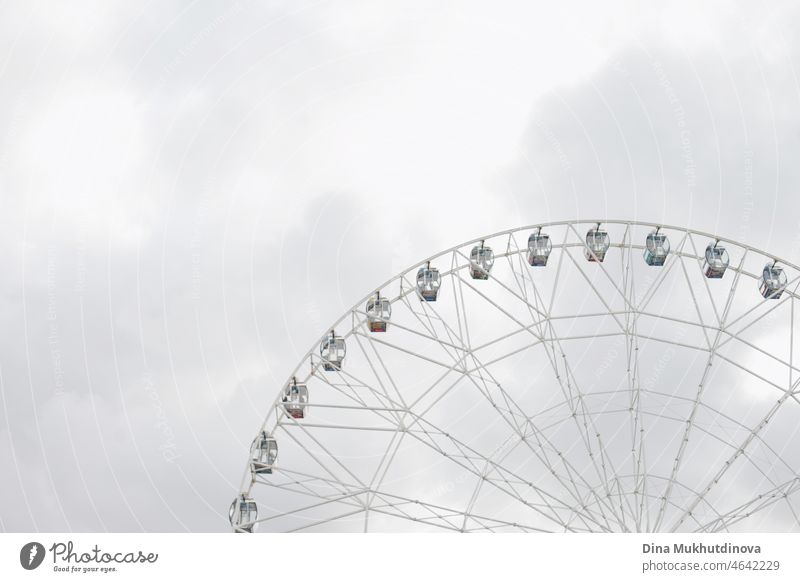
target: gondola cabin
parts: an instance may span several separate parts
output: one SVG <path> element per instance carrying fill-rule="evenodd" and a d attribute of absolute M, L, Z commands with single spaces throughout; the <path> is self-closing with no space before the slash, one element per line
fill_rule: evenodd
<path fill-rule="evenodd" d="M 645 262 L 651 266 L 663 266 L 670 251 L 670 244 L 667 235 L 656 230 L 647 235 L 645 244 L 644 257 Z"/>
<path fill-rule="evenodd" d="M 291 417 L 297 419 L 303 419 L 306 407 L 309 400 L 309 395 L 307 386 L 303 383 L 298 383 L 295 378 L 285 387 L 282 402 L 286 413 Z"/>
<path fill-rule="evenodd" d="M 527 258 L 529 265 L 536 267 L 542 267 L 546 266 L 549 257 L 552 250 L 552 244 L 549 235 L 542 233 L 540 229 L 537 233 L 533 233 L 529 236 L 528 243 L 528 249 Z"/>
<path fill-rule="evenodd" d="M 767 299 L 779 299 L 788 282 L 786 273 L 782 267 L 774 263 L 765 265 L 760 282 L 760 291 L 763 297 Z"/>
<path fill-rule="evenodd" d="M 340 371 L 346 354 L 346 347 L 344 338 L 337 336 L 332 330 L 330 334 L 323 339 L 320 345 L 320 354 L 323 364 L 324 371 Z"/>
<path fill-rule="evenodd" d="M 278 447 L 276 439 L 269 435 L 266 431 L 262 431 L 253 442 L 251 446 L 251 467 L 253 475 L 264 474 L 271 474 L 278 455 Z"/>
<path fill-rule="evenodd" d="M 707 278 L 714 279 L 723 277 L 729 265 L 730 259 L 725 247 L 721 246 L 716 242 L 708 245 L 706 249 L 703 267 L 704 274 Z"/>
<path fill-rule="evenodd" d="M 386 332 L 391 315 L 391 302 L 386 298 L 380 296 L 380 293 L 376 293 L 376 295 L 368 300 L 366 306 L 367 322 L 368 328 L 370 332 Z"/>
<path fill-rule="evenodd" d="M 419 269 L 417 275 L 416 284 L 417 292 L 421 299 L 429 302 L 436 301 L 441 282 L 439 270 L 431 266 L 429 261 L 426 266 Z"/>
<path fill-rule="evenodd" d="M 247 496 L 247 493 L 243 493 L 235 499 L 231 505 L 229 512 L 229 520 L 231 525 L 238 534 L 244 532 L 251 533 L 254 531 L 258 514 L 255 500 Z"/>
<path fill-rule="evenodd" d="M 593 262 L 603 262 L 607 251 L 610 246 L 610 239 L 608 234 L 598 223 L 597 227 L 590 229 L 587 233 L 585 239 L 585 255 L 588 261 Z"/>
<path fill-rule="evenodd" d="M 485 245 L 482 241 L 480 245 L 472 248 L 470 255 L 470 274 L 473 279 L 482 280 L 488 280 L 494 262 L 494 254 L 491 248 Z"/>

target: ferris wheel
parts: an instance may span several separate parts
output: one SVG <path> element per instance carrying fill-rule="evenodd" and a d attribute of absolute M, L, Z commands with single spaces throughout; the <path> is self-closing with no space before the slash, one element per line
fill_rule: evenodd
<path fill-rule="evenodd" d="M 407 531 L 693 531 L 800 531 L 800 350 L 795 341 L 800 267 L 721 236 L 640 221 L 554 221 L 485 236 L 441 252 L 391 278 L 346 312 L 302 359 L 283 386 L 272 387 L 276 395 L 250 449 L 240 494 L 229 508 L 233 531 Z"/>

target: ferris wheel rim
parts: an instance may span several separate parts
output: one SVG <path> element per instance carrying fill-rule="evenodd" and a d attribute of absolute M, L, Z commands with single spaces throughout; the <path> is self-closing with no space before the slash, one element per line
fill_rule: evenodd
<path fill-rule="evenodd" d="M 706 237 L 716 241 L 734 245 L 740 249 L 755 253 L 794 269 L 800 272 L 800 267 L 784 259 L 753 246 L 740 243 L 733 239 L 689 228 L 655 222 L 617 219 L 573 219 L 536 223 L 507 229 L 465 241 L 431 255 L 411 265 L 388 279 L 361 298 L 350 307 L 331 325 L 325 329 L 324 335 L 335 329 L 365 302 L 375 295 L 375 290 L 382 289 L 424 265 L 468 245 L 528 230 L 571 225 L 598 224 L 609 224 L 658 228 Z M 301 356 L 297 365 L 286 379 L 284 385 L 292 380 L 305 362 L 315 354 L 318 346 L 315 342 L 305 354 Z M 272 406 L 279 404 L 280 396 L 280 390 Z M 266 418 L 260 429 L 263 430 L 266 425 Z M 612 243 L 612 249 L 620 243 Z"/>
<path fill-rule="evenodd" d="M 646 221 L 615 219 L 572 219 L 531 224 L 515 227 L 467 240 L 435 253 L 393 275 L 347 309 L 323 334 L 328 334 L 356 313 L 360 313 L 360 309 L 364 302 L 375 296 L 376 290 L 381 291 L 395 282 L 401 281 L 401 290 L 404 277 L 426 264 L 456 252 L 470 245 L 534 229 L 541 230 L 552 227 L 574 227 L 582 225 L 615 225 L 629 227 L 647 227 L 702 237 L 734 247 L 746 253 L 752 253 L 800 272 L 800 267 L 790 262 L 758 248 L 738 242 L 734 239 L 690 228 Z M 311 359 L 312 363 L 317 346 L 315 342 L 307 352 L 303 355 L 287 380 L 291 382 L 298 374 L 303 365 Z M 273 411 L 280 406 L 282 392 L 280 388 L 259 430 L 264 431 Z M 645 248 L 643 246 L 620 243 L 613 243 L 611 247 Z M 741 263 L 738 269 L 732 265 L 730 270 L 756 278 L 754 274 L 741 270 Z M 391 303 L 414 293 L 414 289 L 407 289 Z M 466 264 L 444 272 L 443 275 L 450 275 L 456 271 L 466 268 Z M 249 494 L 256 480 L 252 480 L 250 487 L 241 489 Z M 787 285 L 786 292 L 793 297 L 798 297 L 796 291 L 790 291 Z M 352 329 L 342 335 L 348 338 L 355 330 L 355 324 Z M 675 479 L 675 485 L 689 489 L 686 485 Z M 506 255 L 519 254 L 525 251 L 521 248 L 513 253 L 509 251 Z M 700 258 L 696 254 L 686 253 L 682 256 Z M 553 248 L 567 248 L 565 244 Z M 579 243 L 570 246 L 581 246 Z M 661 480 L 666 477 L 658 476 Z"/>

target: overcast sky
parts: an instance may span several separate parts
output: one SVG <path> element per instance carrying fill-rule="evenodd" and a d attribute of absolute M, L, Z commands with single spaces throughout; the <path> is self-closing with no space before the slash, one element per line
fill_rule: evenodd
<path fill-rule="evenodd" d="M 370 290 L 402 269 L 445 247 L 498 230 L 550 220 L 604 217 L 660 222 L 715 232 L 800 263 L 800 83 L 799 8 L 792 2 L 667 2 L 433 2 L 427 1 L 97 2 L 2 2 L 0 10 L 0 432 L 0 530 L 219 531 L 227 528 L 227 507 L 239 486 L 249 444 L 282 382 L 327 326 Z"/>

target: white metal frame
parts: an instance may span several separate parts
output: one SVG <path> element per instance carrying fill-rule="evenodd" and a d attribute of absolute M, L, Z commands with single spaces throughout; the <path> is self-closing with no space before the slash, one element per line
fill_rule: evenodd
<path fill-rule="evenodd" d="M 285 384 L 276 387 L 277 396 L 260 430 L 304 450 L 309 461 L 296 467 L 284 452 L 272 475 L 251 475 L 248 462 L 241 491 L 256 498 L 263 530 L 296 517 L 288 532 L 358 522 L 368 532 L 370 515 L 399 517 L 416 527 L 457 531 L 726 531 L 744 528 L 778 504 L 791 516 L 789 529 L 800 530 L 795 494 L 800 488 L 799 464 L 783 459 L 792 439 L 782 444 L 764 436 L 767 425 L 788 402 L 799 405 L 800 366 L 794 362 L 794 312 L 800 284 L 800 268 L 779 258 L 790 280 L 779 300 L 763 300 L 757 287 L 764 261 L 777 258 L 718 235 L 648 222 L 592 219 L 530 225 L 476 238 L 427 258 L 377 288 L 393 305 L 390 333 L 367 332 L 365 306 L 375 287 L 328 329 L 335 329 L 348 343 L 348 358 L 340 372 L 323 372 L 316 343 L 290 374 L 300 382 L 319 381 L 310 391 L 306 419 L 298 420 L 283 414 L 281 398 Z M 410 443 L 433 450 L 475 480 L 467 506 L 454 507 L 391 490 L 384 482 L 390 467 Z M 428 416 L 432 408 L 463 382 L 480 392 L 497 413 L 498 426 L 507 428 L 509 436 L 492 451 L 480 451 L 469 442 L 469 435 L 451 433 Z M 709 406 L 703 399 L 718 362 L 764 388 L 776 389 L 773 405 L 754 423 L 743 422 Z M 496 364 L 531 349 L 542 350 L 550 364 L 550 382 L 562 399 L 534 413 L 518 402 L 520 395 L 497 380 L 492 372 Z M 693 397 L 641 386 L 640 350 L 653 348 L 696 350 L 706 361 L 700 378 L 684 378 L 697 387 Z M 624 340 L 625 385 L 611 390 L 589 390 L 576 379 L 576 362 L 565 346 L 577 340 L 602 340 L 615 337 Z M 326 448 L 326 435 L 336 430 L 391 433 L 390 440 L 371 479 L 358 478 L 351 462 Z M 666 412 L 655 415 L 641 403 L 646 398 L 668 399 L 683 408 L 670 421 L 684 425 L 663 448 L 677 450 L 668 472 L 652 473 L 647 427 L 667 417 Z M 723 440 L 715 427 L 698 420 L 709 413 L 738 434 L 725 442 L 725 457 L 707 459 L 711 467 L 700 488 L 683 481 L 688 454 L 697 438 Z M 408 399 L 380 352 L 392 349 L 442 371 L 416 399 Z M 754 343 L 745 332 L 777 310 L 789 311 L 789 360 Z M 554 314 L 562 273 L 568 269 L 585 283 L 585 292 L 601 302 L 606 311 Z M 516 329 L 478 345 L 470 338 L 471 320 L 464 298 L 468 292 Z M 647 235 L 656 226 L 670 237 L 671 249 L 664 267 L 647 267 L 652 279 L 643 291 L 635 279 Z M 681 317 L 647 310 L 654 297 L 669 282 L 688 285 L 692 300 Z M 728 508 L 718 493 L 745 465 L 764 477 L 749 499 Z M 723 280 L 690 280 L 701 271 L 706 243 L 716 240 L 726 245 L 732 260 Z M 469 249 L 484 240 L 496 250 L 493 274 L 486 282 L 469 277 Z M 437 302 L 421 302 L 416 293 L 416 271 L 428 262 L 439 268 L 442 284 Z M 547 268 L 532 268 L 527 262 L 527 235 L 539 228 L 550 235 L 552 250 Z M 586 228 L 602 223 L 612 242 L 603 262 L 589 263 L 584 256 Z M 724 346 L 746 347 L 788 373 L 784 382 L 727 355 Z M 528 520 L 513 520 L 477 510 L 481 497 L 493 494 L 527 509 Z M 703 334 L 701 342 L 649 335 L 639 329 L 654 320 Z M 587 334 L 558 332 L 565 322 L 605 317 L 616 329 Z M 551 481 L 540 484 L 504 460 L 522 449 Z M 308 506 L 283 508 L 271 503 L 270 489 L 308 497 Z M 392 340 L 394 332 L 437 344 L 436 354 L 413 350 Z M 320 421 L 314 411 L 324 411 L 327 419 L 337 412 L 365 411 L 363 423 Z M 610 446 L 624 429 L 629 432 L 630 454 L 622 465 Z M 628 403 L 624 410 L 597 409 L 597 399 L 607 395 L 609 403 L 624 394 Z M 373 381 L 355 376 L 348 367 L 357 358 L 373 372 Z M 527 311 L 525 320 L 490 295 L 490 289 Z M 610 434 L 601 415 L 614 413 L 628 419 Z M 319 388 L 337 391 L 348 403 L 326 404 Z M 752 306 L 734 316 L 732 307 L 745 293 L 752 293 Z M 493 349 L 519 337 L 527 340 L 507 353 L 492 354 Z M 570 431 L 575 443 L 567 448 L 553 437 L 557 430 Z M 536 281 L 543 270 L 555 272 L 551 289 Z M 494 275 L 502 267 L 513 277 L 513 284 Z M 395 321 L 401 306 L 412 323 Z M 766 460 L 749 455 L 755 445 Z M 755 257 L 755 269 L 749 270 L 746 262 Z M 455 314 L 444 315 L 446 301 Z"/>

